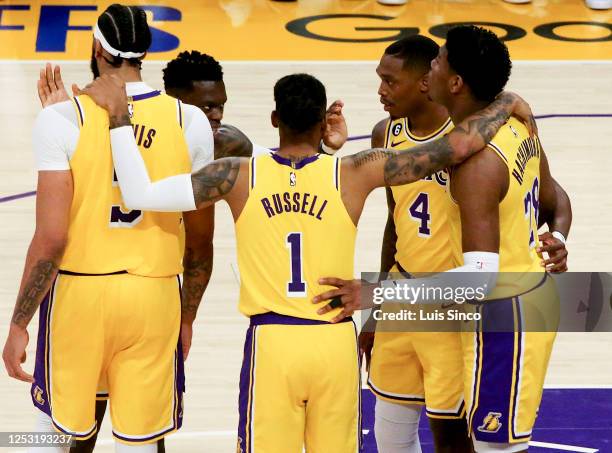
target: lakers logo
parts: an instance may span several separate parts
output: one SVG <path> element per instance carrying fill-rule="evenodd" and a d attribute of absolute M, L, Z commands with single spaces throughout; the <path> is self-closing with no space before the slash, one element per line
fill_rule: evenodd
<path fill-rule="evenodd" d="M 291 187 L 295 187 L 296 185 L 296 174 L 294 172 L 290 172 L 289 182 Z"/>
<path fill-rule="evenodd" d="M 501 428 L 502 424 L 500 421 L 502 414 L 495 412 L 489 412 L 485 417 L 483 421 L 482 425 L 477 428 L 479 431 L 487 433 L 497 433 Z"/>
<path fill-rule="evenodd" d="M 40 405 L 44 405 L 45 401 L 43 397 L 42 398 L 43 392 L 43 390 L 38 386 L 36 386 L 33 390 L 33 396 L 36 403 Z"/>

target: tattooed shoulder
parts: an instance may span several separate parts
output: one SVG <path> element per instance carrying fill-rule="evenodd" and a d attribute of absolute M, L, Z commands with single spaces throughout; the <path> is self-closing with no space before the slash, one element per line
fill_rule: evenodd
<path fill-rule="evenodd" d="M 195 199 L 197 205 L 204 202 L 214 201 L 218 200 L 231 191 L 237 179 L 240 170 L 241 162 L 246 159 L 235 157 L 228 157 L 211 162 L 192 175 L 192 180 Z"/>

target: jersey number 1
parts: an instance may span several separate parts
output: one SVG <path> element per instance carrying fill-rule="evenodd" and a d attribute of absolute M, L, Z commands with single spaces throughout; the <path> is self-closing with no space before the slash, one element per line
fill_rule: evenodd
<path fill-rule="evenodd" d="M 290 271 L 291 279 L 287 284 L 287 297 L 296 298 L 306 297 L 306 283 L 304 282 L 302 262 L 302 233 L 296 232 L 288 233 L 286 240 L 286 244 L 290 252 Z"/>

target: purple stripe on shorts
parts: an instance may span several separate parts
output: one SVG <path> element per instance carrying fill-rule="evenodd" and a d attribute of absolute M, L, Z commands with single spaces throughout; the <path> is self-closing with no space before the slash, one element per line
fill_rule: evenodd
<path fill-rule="evenodd" d="M 39 312 L 39 324 L 34 374 L 35 381 L 31 387 L 31 395 L 34 406 L 51 417 L 51 411 L 50 392 L 47 386 L 48 356 L 47 346 L 50 327 L 49 322 L 53 299 L 54 283 L 53 283 L 50 290 L 42 301 Z"/>
<path fill-rule="evenodd" d="M 253 403 L 252 398 L 252 391 L 254 376 L 254 339 L 256 330 L 256 326 L 250 326 L 247 330 L 245 339 L 243 361 L 240 375 L 239 392 L 239 415 L 238 438 L 239 451 L 246 453 L 250 453 L 250 440 L 252 433 L 250 429 L 252 422 L 250 419 L 251 409 Z"/>
<path fill-rule="evenodd" d="M 509 443 L 509 414 L 511 402 L 512 381 L 515 374 L 514 365 L 514 352 L 515 334 L 514 329 L 502 329 L 502 331 L 490 331 L 495 329 L 487 328 L 486 322 L 489 317 L 496 320 L 505 319 L 514 321 L 514 302 L 512 298 L 492 304 L 483 304 L 483 319 L 484 323 L 482 335 L 482 364 L 480 378 L 480 382 L 474 385 L 478 385 L 477 406 L 471 421 L 471 429 L 475 438 L 481 442 Z"/>
<path fill-rule="evenodd" d="M 327 321 L 302 318 L 279 314 L 274 312 L 268 312 L 266 313 L 254 315 L 250 317 L 250 325 L 252 326 L 272 324 L 293 325 L 318 325 L 331 324 Z M 352 321 L 352 317 L 348 317 L 339 322 L 348 322 Z"/>

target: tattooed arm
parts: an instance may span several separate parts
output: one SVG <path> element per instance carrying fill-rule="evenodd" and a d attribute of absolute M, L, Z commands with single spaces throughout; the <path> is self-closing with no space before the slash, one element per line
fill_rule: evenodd
<path fill-rule="evenodd" d="M 197 311 L 211 276 L 213 265 L 214 206 L 198 211 L 183 213 L 186 236 L 185 249 L 183 259 L 183 281 L 181 295 L 181 340 L 183 352 L 183 359 L 186 360 L 190 350 L 193 332 L 192 326 L 196 317 Z"/>
<path fill-rule="evenodd" d="M 458 164 L 485 147 L 499 129 L 514 112 L 530 122 L 531 112 L 526 113 L 524 101 L 516 94 L 505 92 L 486 108 L 471 115 L 458 125 L 447 135 L 437 140 L 423 144 L 405 151 L 396 152 L 381 148 L 367 150 L 345 158 L 352 165 L 343 165 L 343 172 L 345 167 L 349 170 L 351 179 L 361 182 L 363 189 L 368 192 L 377 187 L 399 185 L 411 183 L 442 169 Z"/>
<path fill-rule="evenodd" d="M 20 288 L 11 321 L 9 333 L 3 352 L 3 359 L 9 376 L 23 381 L 32 382 L 32 376 L 24 372 L 21 365 L 25 360 L 25 351 L 28 341 L 27 326 L 53 283 L 66 245 L 71 201 L 73 188 L 71 171 L 39 171 L 36 206 L 36 229 L 28 250 Z"/>
<path fill-rule="evenodd" d="M 249 138 L 237 128 L 230 125 L 224 124 L 214 133 L 214 149 L 215 159 L 218 159 L 226 157 L 251 157 L 253 152 L 253 145 Z"/>

